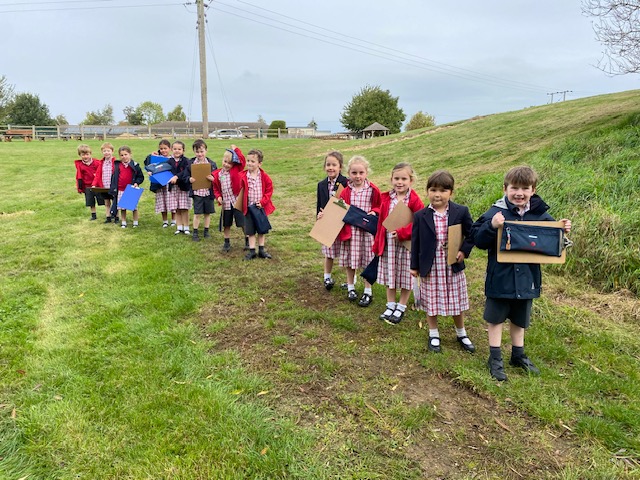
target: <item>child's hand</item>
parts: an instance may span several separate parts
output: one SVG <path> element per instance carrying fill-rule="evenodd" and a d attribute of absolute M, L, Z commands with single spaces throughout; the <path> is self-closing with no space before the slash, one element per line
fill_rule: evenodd
<path fill-rule="evenodd" d="M 505 220 L 504 216 L 501 212 L 497 212 L 492 218 L 491 222 L 491 226 L 495 229 L 497 229 L 504 224 Z"/>
<path fill-rule="evenodd" d="M 218 204 L 221 206 L 223 204 L 223 200 L 222 197 L 218 197 L 217 200 Z"/>
<path fill-rule="evenodd" d="M 258 202 L 255 204 L 257 206 L 255 207 L 262 208 L 261 204 L 262 203 Z"/>
<path fill-rule="evenodd" d="M 369 213 L 368 211 L 368 215 L 376 215 L 378 214 L 374 211 L 370 211 Z"/>
<path fill-rule="evenodd" d="M 456 257 L 456 262 L 459 263 L 463 261 L 465 257 L 464 253 L 462 251 L 458 251 Z"/>
<path fill-rule="evenodd" d="M 393 230 L 395 231 L 390 232 L 391 238 L 393 239 L 397 239 L 398 235 L 397 236 L 397 231 Z"/>
<path fill-rule="evenodd" d="M 213 181 L 213 177 L 212 175 L 208 175 L 206 178 L 210 181 L 212 182 Z"/>
<path fill-rule="evenodd" d="M 569 233 L 571 231 L 572 225 L 570 220 L 568 219 L 562 219 L 559 221 L 564 223 L 564 227 L 565 233 Z"/>
<path fill-rule="evenodd" d="M 138 184 L 136 183 L 134 183 L 133 186 L 135 188 L 139 188 Z"/>
<path fill-rule="evenodd" d="M 412 269 L 410 269 L 410 273 L 412 276 L 417 278 L 418 276 L 418 270 Z"/>
<path fill-rule="evenodd" d="M 321 219 L 323 217 L 323 213 L 324 213 L 323 209 L 321 208 L 317 215 L 317 220 Z"/>
<path fill-rule="evenodd" d="M 178 177 L 174 175 L 169 182 L 169 183 L 174 184 L 176 184 Z"/>
<path fill-rule="evenodd" d="M 232 150 L 234 150 L 238 147 L 236 145 L 232 144 L 231 147 Z"/>
<path fill-rule="evenodd" d="M 195 178 L 194 177 L 190 177 L 190 183 L 194 183 L 195 182 Z"/>

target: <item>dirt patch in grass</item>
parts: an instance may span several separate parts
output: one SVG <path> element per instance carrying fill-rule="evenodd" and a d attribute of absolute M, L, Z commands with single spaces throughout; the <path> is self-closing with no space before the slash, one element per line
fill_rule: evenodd
<path fill-rule="evenodd" d="M 318 452 L 328 460 L 358 452 L 375 452 L 377 465 L 374 469 L 387 478 L 409 478 L 400 473 L 385 474 L 385 469 L 392 469 L 400 461 L 416 476 L 427 478 L 551 478 L 564 467 L 584 456 L 568 430 L 548 428 L 520 411 L 508 400 L 503 404 L 488 396 L 482 395 L 448 375 L 435 373 L 428 368 L 429 358 L 424 340 L 426 332 L 401 326 L 391 327 L 377 320 L 379 308 L 363 309 L 347 302 L 338 285 L 332 292 L 326 292 L 317 282 L 305 277 L 295 282 L 296 289 L 279 292 L 282 303 L 293 302 L 306 312 L 318 312 L 318 316 L 281 312 L 269 312 L 270 307 L 258 306 L 247 316 L 209 337 L 216 343 L 211 348 L 216 351 L 231 350 L 238 351 L 247 369 L 268 379 L 274 385 L 269 394 L 262 397 L 277 411 L 307 428 L 313 429 L 318 439 Z M 380 340 L 400 333 L 405 328 L 402 342 L 414 336 L 417 347 L 394 350 L 392 340 L 387 349 L 380 348 Z M 334 321 L 330 311 L 336 305 L 347 314 L 343 321 Z M 210 318 L 205 310 L 201 319 L 203 331 L 216 317 L 215 311 Z M 404 324 L 411 322 L 415 325 L 422 314 L 410 311 Z"/>

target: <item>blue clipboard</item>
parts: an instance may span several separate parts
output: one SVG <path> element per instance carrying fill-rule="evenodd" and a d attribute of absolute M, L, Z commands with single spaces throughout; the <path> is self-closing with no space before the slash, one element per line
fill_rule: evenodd
<path fill-rule="evenodd" d="M 157 155 L 151 155 L 149 156 L 150 164 L 154 164 L 166 162 L 169 158 Z M 159 181 L 158 180 L 156 176 L 161 174 L 150 175 L 150 182 L 164 186 L 168 183 L 168 179 L 163 183 Z"/>
<path fill-rule="evenodd" d="M 117 205 L 118 209 L 123 210 L 136 210 L 139 201 L 142 194 L 144 190 L 143 188 L 135 188 L 131 185 L 127 185 L 123 194 Z"/>
<path fill-rule="evenodd" d="M 159 184 L 163 186 L 167 185 L 171 179 L 175 175 L 170 171 L 163 171 L 165 172 L 161 172 L 151 175 L 150 178 L 151 182 Z"/>

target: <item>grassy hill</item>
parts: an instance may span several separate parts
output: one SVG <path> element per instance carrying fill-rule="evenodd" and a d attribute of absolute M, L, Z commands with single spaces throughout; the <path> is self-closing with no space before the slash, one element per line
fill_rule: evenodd
<path fill-rule="evenodd" d="M 0 143 L 0 378 L 0 478 L 567 478 L 636 478 L 640 475 L 639 402 L 640 341 L 637 334 L 640 311 L 639 186 L 640 92 L 633 91 L 542 106 L 366 141 L 279 140 L 239 141 L 241 149 L 260 148 L 266 153 L 264 167 L 275 183 L 273 230 L 266 240 L 273 261 L 242 262 L 243 250 L 220 253 L 221 237 L 197 244 L 162 228 L 148 191 L 142 196 L 140 228 L 124 230 L 88 220 L 87 210 L 74 188 L 75 144 L 68 142 Z M 487 341 L 482 317 L 485 253 L 474 250 L 467 269 L 471 306 L 467 324 L 479 352 L 471 356 L 457 349 L 451 319 L 442 319 L 443 355 L 427 354 L 423 312 L 412 311 L 396 329 L 376 320 L 383 307 L 383 288 L 374 286 L 374 304 L 365 310 L 347 302 L 339 288 L 327 293 L 321 286 L 322 261 L 318 246 L 308 235 L 314 216 L 316 183 L 323 177 L 322 158 L 330 149 L 367 156 L 373 167 L 372 181 L 386 190 L 391 169 L 399 161 L 410 161 L 420 178 L 414 188 L 423 195 L 427 176 L 439 167 L 449 169 L 457 180 L 456 200 L 469 206 L 475 218 L 501 195 L 502 174 L 512 165 L 527 163 L 540 173 L 539 191 L 556 218 L 572 218 L 574 243 L 567 265 L 544 267 L 543 297 L 535 302 L 533 324 L 527 335 L 527 350 L 543 374 L 531 379 L 511 369 L 506 385 L 493 382 L 486 371 Z M 156 146 L 155 140 L 127 140 L 139 161 Z M 209 156 L 219 161 L 227 144 L 210 141 Z M 88 141 L 97 157 L 101 140 Z M 233 246 L 241 245 L 241 235 L 234 231 Z"/>

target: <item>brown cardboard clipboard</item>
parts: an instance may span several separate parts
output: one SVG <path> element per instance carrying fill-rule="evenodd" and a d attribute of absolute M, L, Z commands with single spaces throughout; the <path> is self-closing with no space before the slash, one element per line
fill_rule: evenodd
<path fill-rule="evenodd" d="M 566 249 L 563 249 L 561 256 L 557 257 L 528 252 L 500 251 L 500 246 L 503 229 L 503 225 L 498 228 L 497 239 L 497 261 L 500 263 L 525 263 L 548 264 L 564 264 L 566 260 Z M 557 221 L 525 221 L 520 223 L 531 225 L 564 228 L 564 223 Z"/>
<path fill-rule="evenodd" d="M 207 189 L 211 188 L 211 181 L 206 178 L 207 176 L 211 175 L 211 164 L 207 162 L 200 164 L 195 164 L 195 163 L 191 165 L 191 175 L 194 179 L 192 186 L 193 190 L 203 189 Z"/>
<path fill-rule="evenodd" d="M 309 234 L 313 238 L 325 246 L 329 247 L 334 243 L 344 224 L 343 219 L 347 212 L 347 208 L 343 201 L 331 198 L 323 210 L 323 216 L 317 220 Z"/>
<path fill-rule="evenodd" d="M 91 187 L 90 190 L 95 193 L 107 193 L 109 192 L 109 188 L 97 187 Z"/>
<path fill-rule="evenodd" d="M 462 224 L 456 224 L 448 227 L 447 252 L 447 261 L 448 265 L 452 265 L 457 263 L 457 255 L 462 245 L 464 238 L 462 232 Z"/>
<path fill-rule="evenodd" d="M 413 211 L 403 202 L 398 202 L 392 211 L 383 222 L 383 226 L 389 231 L 394 231 L 413 222 Z M 409 251 L 411 251 L 411 240 L 407 240 L 399 243 Z"/>
<path fill-rule="evenodd" d="M 244 200 L 244 188 L 241 188 L 235 203 L 233 206 L 236 210 L 243 212 Z"/>

